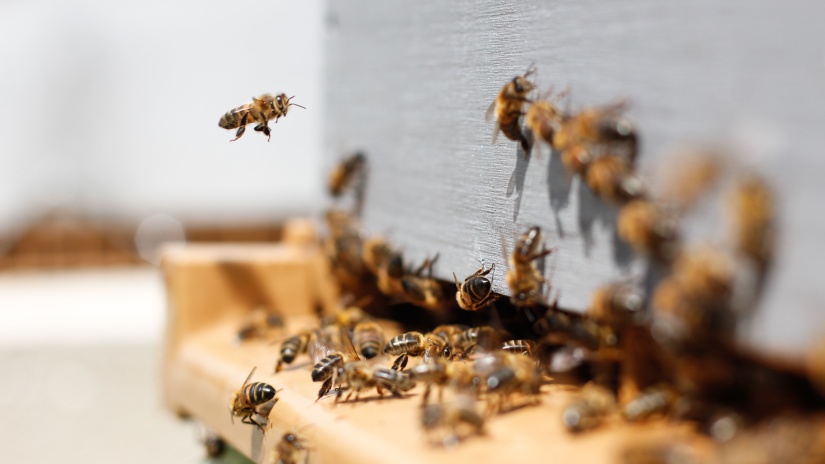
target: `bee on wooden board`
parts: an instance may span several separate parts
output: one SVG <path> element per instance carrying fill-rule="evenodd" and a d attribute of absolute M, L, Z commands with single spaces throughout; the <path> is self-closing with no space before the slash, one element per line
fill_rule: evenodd
<path fill-rule="evenodd" d="M 485 356 L 494 359 L 487 361 L 479 360 L 475 365 L 486 365 L 486 372 L 480 368 L 476 373 L 482 376 L 486 389 L 488 401 L 488 412 L 492 413 L 510 409 L 513 407 L 512 398 L 515 395 L 537 405 L 540 401 L 539 393 L 542 381 L 542 376 L 537 364 L 531 357 L 507 352 L 498 351 Z"/>
<path fill-rule="evenodd" d="M 482 263 L 482 267 L 467 278 L 460 284 L 457 277 L 453 272 L 457 291 L 456 296 L 456 300 L 461 309 L 469 311 L 476 311 L 484 308 L 495 302 L 500 296 L 492 292 L 492 282 L 485 276 L 494 270 L 494 264 L 487 270 Z"/>
<path fill-rule="evenodd" d="M 564 410 L 562 416 L 563 425 L 571 432 L 580 432 L 592 429 L 602 424 L 606 417 L 614 411 L 616 407 L 616 400 L 614 395 L 606 388 L 597 384 L 589 383 L 582 388 L 580 392 L 567 406 Z"/>
<path fill-rule="evenodd" d="M 447 447 L 457 445 L 461 440 L 473 435 L 485 435 L 484 427 L 485 421 L 483 415 L 476 410 L 475 397 L 471 395 L 460 395 L 446 403 L 433 404 L 425 406 L 422 410 L 421 419 L 421 424 L 427 438 L 431 443 Z"/>
<path fill-rule="evenodd" d="M 358 354 L 365 359 L 370 359 L 380 355 L 384 347 L 385 339 L 384 332 L 380 325 L 373 321 L 364 321 L 357 324 L 353 330 L 353 343 Z"/>
<path fill-rule="evenodd" d="M 254 424 L 262 431 L 264 431 L 263 426 L 255 420 L 253 416 L 258 414 L 258 408 L 268 403 L 273 404 L 278 401 L 277 392 L 271 385 L 261 382 L 248 383 L 257 368 L 253 367 L 249 374 L 243 383 L 241 388 L 233 394 L 230 402 L 230 406 L 233 422 L 235 416 L 242 417 L 242 422 L 248 424 Z"/>
<path fill-rule="evenodd" d="M 524 75 L 514 77 L 511 81 L 504 85 L 487 111 L 486 116 L 488 122 L 494 114 L 497 124 L 493 138 L 494 144 L 499 132 L 503 133 L 508 139 L 519 142 L 527 157 L 529 155 L 530 143 L 522 131 L 520 122 L 523 111 L 524 104 L 529 102 L 528 95 L 536 87 L 528 78 L 537 71 L 532 65 Z"/>
<path fill-rule="evenodd" d="M 257 308 L 245 318 L 245 320 L 236 333 L 235 339 L 235 343 L 238 344 L 251 339 L 265 336 L 270 330 L 282 328 L 284 324 L 282 316 L 268 311 L 263 308 Z"/>
<path fill-rule="evenodd" d="M 295 106 L 306 109 L 302 106 L 289 101 L 295 96 L 287 98 L 283 93 L 277 95 L 269 94 L 264 94 L 258 97 L 253 97 L 253 101 L 228 111 L 221 118 L 219 122 L 219 126 L 227 130 L 238 128 L 236 132 L 236 137 L 230 141 L 238 140 L 244 134 L 247 124 L 258 123 L 254 128 L 255 131 L 263 132 L 270 140 L 271 132 L 267 122 L 273 118 L 277 124 L 278 119 L 287 115 L 289 106 Z"/>
<path fill-rule="evenodd" d="M 409 370 L 412 380 L 425 382 L 426 386 L 422 398 L 422 407 L 427 404 L 433 385 L 439 386 L 439 400 L 443 399 L 443 388 L 448 385 L 460 391 L 469 390 L 474 389 L 477 385 L 473 382 L 476 377 L 470 364 L 462 362 L 457 362 L 449 361 L 440 357 L 432 359 L 430 362 L 420 364 Z"/>
<path fill-rule="evenodd" d="M 299 458 L 303 453 L 304 459 L 304 464 L 308 463 L 310 450 L 305 439 L 296 432 L 286 432 L 276 446 L 272 461 L 272 464 L 298 464 Z"/>
<path fill-rule="evenodd" d="M 394 397 L 401 397 L 401 393 L 411 390 L 416 385 L 409 373 L 387 368 L 375 366 L 356 359 L 345 363 L 338 368 L 337 381 L 340 386 L 335 400 L 337 404 L 345 389 L 350 391 L 344 401 L 348 401 L 354 393 L 357 402 L 362 391 L 370 388 L 376 388 L 379 396 L 383 396 L 385 390 L 389 391 Z"/>
<path fill-rule="evenodd" d="M 605 107 L 588 108 L 564 119 L 558 130 L 554 135 L 554 145 L 561 153 L 562 162 L 568 170 L 576 174 L 583 174 L 598 157 L 609 154 L 619 156 L 627 165 L 632 167 L 638 150 L 638 139 L 632 123 L 622 115 L 628 104 L 624 100 Z"/>
<path fill-rule="evenodd" d="M 532 226 L 524 233 L 519 236 L 508 258 L 509 266 L 506 278 L 511 294 L 511 302 L 516 306 L 522 307 L 527 306 L 533 306 L 544 303 L 542 289 L 546 281 L 535 261 L 551 254 L 555 250 L 545 248 L 542 240 L 541 229 L 537 226 Z"/>
<path fill-rule="evenodd" d="M 466 329 L 458 333 L 453 335 L 452 339 L 454 347 L 460 355 L 465 356 L 471 354 L 479 345 L 484 351 L 489 351 L 499 347 L 502 337 L 503 331 L 497 330 L 490 326 L 480 326 Z"/>
<path fill-rule="evenodd" d="M 366 163 L 366 157 L 362 152 L 357 152 L 351 156 L 343 159 L 331 173 L 328 180 L 328 190 L 333 197 L 339 197 L 349 187 L 353 185 L 353 182 L 361 182 L 360 177 L 364 175 L 364 170 Z M 360 188 L 357 184 L 355 187 Z"/>
<path fill-rule="evenodd" d="M 389 355 L 398 356 L 392 367 L 393 370 L 403 370 L 406 366 L 410 356 L 415 357 L 425 355 L 429 357 L 440 356 L 448 359 L 452 357 L 452 344 L 442 336 L 431 333 L 423 334 L 419 332 L 411 331 L 397 336 L 386 343 L 383 349 L 383 353 Z"/>
<path fill-rule="evenodd" d="M 280 372 L 284 365 L 289 365 L 295 360 L 297 356 L 307 352 L 308 345 L 312 335 L 312 331 L 308 330 L 304 330 L 288 338 L 283 342 L 280 351 L 280 357 L 275 368 L 275 373 Z"/>

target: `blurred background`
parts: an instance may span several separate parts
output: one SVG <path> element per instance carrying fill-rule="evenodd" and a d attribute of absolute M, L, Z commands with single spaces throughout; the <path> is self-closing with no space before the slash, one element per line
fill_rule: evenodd
<path fill-rule="evenodd" d="M 0 403 L 3 407 L 0 435 L 5 462 L 162 463 L 199 462 L 203 453 L 197 429 L 163 411 L 159 394 L 160 346 L 165 316 L 163 284 L 156 267 L 155 245 L 164 241 L 277 240 L 282 218 L 316 211 L 322 196 L 320 159 L 323 16 L 322 2 L 255 1 L 236 3 L 201 1 L 151 1 L 129 4 L 96 0 L 70 2 L 44 1 L 0 1 L 0 102 L 4 110 L 0 116 Z M 271 142 L 253 130 L 231 144 L 234 133 L 217 127 L 220 115 L 260 94 L 285 92 L 308 110 L 294 109 L 273 128 Z"/>

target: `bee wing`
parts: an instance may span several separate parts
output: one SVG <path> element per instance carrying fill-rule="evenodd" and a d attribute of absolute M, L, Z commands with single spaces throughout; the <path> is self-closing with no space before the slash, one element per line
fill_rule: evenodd
<path fill-rule="evenodd" d="M 492 144 L 495 144 L 499 135 L 500 131 L 500 128 L 498 124 L 497 123 L 493 130 L 492 137 Z"/>
<path fill-rule="evenodd" d="M 485 120 L 486 122 L 490 122 L 492 120 L 496 106 L 497 102 L 495 99 L 490 105 L 486 111 L 485 116 Z"/>
<path fill-rule="evenodd" d="M 314 364 L 318 362 L 329 354 L 334 351 L 338 351 L 334 338 L 330 336 L 328 332 L 320 330 L 315 330 L 310 340 L 308 348 L 308 352 Z"/>
<path fill-rule="evenodd" d="M 341 328 L 340 331 L 341 342 L 342 346 L 342 350 L 345 356 L 345 361 L 353 361 L 351 360 L 359 361 L 361 360 L 355 348 L 349 331 L 345 328 Z"/>
<path fill-rule="evenodd" d="M 507 244 L 506 239 L 503 233 L 501 233 L 500 236 L 501 250 L 502 256 L 504 260 L 505 263 L 509 263 L 510 259 L 510 253 L 507 252 L 508 248 Z"/>

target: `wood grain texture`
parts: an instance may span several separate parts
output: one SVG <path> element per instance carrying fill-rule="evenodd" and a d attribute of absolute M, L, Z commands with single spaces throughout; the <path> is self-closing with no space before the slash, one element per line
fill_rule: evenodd
<path fill-rule="evenodd" d="M 818 203 L 825 191 L 820 180 L 825 170 L 825 158 L 818 155 L 825 143 L 825 59 L 822 5 L 813 1 L 769 2 L 735 1 L 660 2 L 652 0 L 612 3 L 589 1 L 498 1 L 486 0 L 399 2 L 370 2 L 347 0 L 328 4 L 325 141 L 326 167 L 331 167 L 347 150 L 362 149 L 368 154 L 371 168 L 364 219 L 370 232 L 388 234 L 414 261 L 437 252 L 442 256 L 435 270 L 440 278 L 452 279 L 452 271 L 463 277 L 478 268 L 480 260 L 496 264 L 494 290 L 506 293 L 501 237 L 511 246 L 517 230 L 534 223 L 544 227 L 549 245 L 559 248 L 547 265 L 563 307 L 583 310 L 594 287 L 613 278 L 640 278 L 645 269 L 616 238 L 613 225 L 616 211 L 594 198 L 584 186 L 564 173 L 558 158 L 542 145 L 527 162 L 512 142 L 503 137 L 491 144 L 492 123 L 485 123 L 484 114 L 501 85 L 536 62 L 539 88 L 570 86 L 572 108 L 608 103 L 625 96 L 633 103 L 628 115 L 637 123 L 642 139 L 640 169 L 645 173 L 664 153 L 685 142 L 720 143 L 769 176 L 780 194 L 781 245 L 778 265 L 759 314 L 742 335 L 754 344 L 792 353 L 805 348 L 825 323 L 825 315 L 816 307 L 825 297 L 817 267 L 825 258 L 825 249 L 818 243 L 825 230 Z"/>

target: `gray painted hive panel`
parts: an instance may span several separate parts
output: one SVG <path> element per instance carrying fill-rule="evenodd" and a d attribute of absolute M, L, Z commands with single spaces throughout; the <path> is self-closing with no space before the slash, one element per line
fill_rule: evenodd
<path fill-rule="evenodd" d="M 643 137 L 639 169 L 644 172 L 673 147 L 686 142 L 716 142 L 733 148 L 751 165 L 768 174 L 780 195 L 781 244 L 779 261 L 760 312 L 743 335 L 756 344 L 792 352 L 804 348 L 825 324 L 825 318 L 817 306 L 825 297 L 817 270 L 825 255 L 819 240 L 825 231 L 818 203 L 825 157 L 818 155 L 825 143 L 822 125 L 825 120 L 825 10 L 816 2 L 658 2 L 536 1 L 506 2 L 486 0 L 398 2 L 370 2 L 347 0 L 328 4 L 325 137 L 326 167 L 331 167 L 347 150 L 362 149 L 369 155 L 370 173 L 364 219 L 370 232 L 386 234 L 414 260 L 440 252 L 436 274 L 444 279 L 471 274 L 482 261 L 495 264 L 494 290 L 506 293 L 502 236 L 510 248 L 517 231 L 536 223 L 545 230 L 547 242 L 558 249 L 545 268 L 564 308 L 583 309 L 593 288 L 609 280 L 642 276 L 645 264 L 631 259 L 626 247 L 614 238 L 615 209 L 599 202 L 577 179 L 566 176 L 558 159 L 543 145 L 527 162 L 514 143 L 502 137 L 492 145 L 493 124 L 484 121 L 485 111 L 503 84 L 536 62 L 539 88 L 570 86 L 572 109 L 607 103 L 626 96 L 631 102 L 629 113 Z"/>

